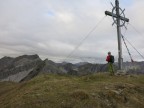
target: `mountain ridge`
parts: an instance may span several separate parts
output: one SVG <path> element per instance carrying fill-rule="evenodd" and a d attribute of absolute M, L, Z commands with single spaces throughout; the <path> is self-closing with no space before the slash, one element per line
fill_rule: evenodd
<path fill-rule="evenodd" d="M 43 74 L 61 74 L 76 75 L 78 76 L 91 74 L 101 72 L 106 72 L 107 70 L 107 65 L 105 64 L 94 64 L 86 62 L 83 62 L 74 64 L 65 62 L 63 63 L 56 63 L 51 60 L 48 59 L 42 60 L 41 59 L 37 54 L 33 55 L 23 55 L 15 58 L 9 57 L 4 57 L 0 59 L 0 81 L 9 81 L 20 82 L 29 80 L 38 75 Z M 144 62 L 136 62 L 132 64 L 128 62 L 125 62 L 124 65 L 124 69 L 129 73 L 140 74 L 144 74 Z M 117 70 L 117 63 L 114 64 L 115 70 Z"/>

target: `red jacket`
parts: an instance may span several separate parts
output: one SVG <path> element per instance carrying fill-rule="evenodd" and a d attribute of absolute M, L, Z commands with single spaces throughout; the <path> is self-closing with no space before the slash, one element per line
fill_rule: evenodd
<path fill-rule="evenodd" d="M 107 62 L 111 61 L 110 60 L 110 55 L 108 55 L 106 59 Z"/>

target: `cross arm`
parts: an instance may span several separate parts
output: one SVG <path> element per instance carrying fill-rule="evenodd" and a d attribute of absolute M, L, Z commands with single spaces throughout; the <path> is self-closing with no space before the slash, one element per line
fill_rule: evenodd
<path fill-rule="evenodd" d="M 116 17 L 114 18 L 118 18 L 118 16 L 117 15 L 112 13 L 113 12 L 105 11 L 105 14 L 111 16 Z M 129 19 L 127 18 L 123 18 L 125 17 L 120 16 L 120 19 L 124 21 L 129 22 Z"/>

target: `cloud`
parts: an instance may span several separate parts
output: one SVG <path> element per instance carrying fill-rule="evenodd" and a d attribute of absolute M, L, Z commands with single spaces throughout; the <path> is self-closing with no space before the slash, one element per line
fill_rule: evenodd
<path fill-rule="evenodd" d="M 1 49 L 0 57 L 7 56 L 16 56 L 24 54 L 39 54 L 43 59 L 48 58 L 57 61 L 62 61 L 75 49 L 77 45 L 79 45 L 84 38 L 93 28 L 104 16 L 104 11 L 107 10 L 111 11 L 111 6 L 109 2 L 110 1 L 94 0 L 40 0 L 9 0 L 0 1 L 0 51 Z M 117 34 L 115 26 L 111 26 L 113 22 L 111 17 L 107 16 L 96 29 L 81 45 L 71 56 L 72 59 L 78 61 L 79 57 L 86 60 L 91 57 L 91 61 L 98 61 L 105 62 L 105 57 L 110 50 L 115 56 L 117 59 Z M 126 17 L 130 18 L 130 24 L 134 25 L 135 29 L 136 27 L 142 35 L 144 30 L 143 24 L 144 14 L 142 13 L 144 1 L 141 0 L 129 1 L 122 0 L 120 4 L 122 8 L 126 7 Z M 143 37 L 140 35 L 129 25 L 126 33 L 126 37 L 143 53 L 144 53 Z M 125 48 L 123 48 L 124 60 L 129 60 L 128 55 Z M 136 58 L 140 59 L 133 49 L 133 54 Z M 122 29 L 122 33 L 124 33 L 125 29 Z"/>

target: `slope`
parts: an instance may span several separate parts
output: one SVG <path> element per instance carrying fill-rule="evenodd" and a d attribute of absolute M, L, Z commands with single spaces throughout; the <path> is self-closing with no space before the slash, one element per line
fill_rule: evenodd
<path fill-rule="evenodd" d="M 33 79 L 26 82 L 19 83 L 5 82 L 0 82 L 0 104 L 1 108 L 137 108 L 144 108 L 144 76 L 113 76 L 113 77 L 106 74 L 96 74 L 78 77 L 76 76 L 60 75 L 49 74 L 45 75 L 42 75 L 38 76 Z"/>

